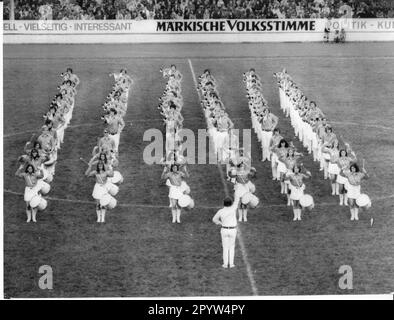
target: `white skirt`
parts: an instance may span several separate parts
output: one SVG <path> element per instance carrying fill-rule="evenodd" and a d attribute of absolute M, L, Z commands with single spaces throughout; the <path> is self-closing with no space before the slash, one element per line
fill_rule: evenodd
<path fill-rule="evenodd" d="M 293 186 L 290 182 L 289 187 L 290 191 L 291 191 L 290 195 L 290 199 L 293 200 L 300 200 L 301 198 L 304 194 L 305 185 L 304 184 L 300 187 L 299 188 L 295 186 Z"/>
<path fill-rule="evenodd" d="M 279 160 L 277 161 L 278 165 L 277 169 L 278 173 L 285 173 L 287 172 L 287 168 L 285 164 L 284 162 L 283 164 L 283 162 Z"/>
<path fill-rule="evenodd" d="M 228 132 L 226 131 L 217 131 L 215 136 L 216 142 L 217 149 L 218 148 L 222 148 L 226 139 L 228 138 Z"/>
<path fill-rule="evenodd" d="M 347 195 L 349 199 L 353 199 L 356 200 L 361 194 L 361 185 L 356 186 L 352 185 L 348 182 L 347 182 L 345 186 L 347 190 Z"/>
<path fill-rule="evenodd" d="M 345 177 L 339 174 L 337 176 L 336 182 L 340 184 L 346 185 L 348 183 L 348 179 Z"/>
<path fill-rule="evenodd" d="M 276 166 L 278 161 L 278 157 L 276 153 L 272 152 L 274 153 L 271 153 L 271 162 L 274 167 L 274 165 Z"/>
<path fill-rule="evenodd" d="M 169 191 L 169 195 L 167 196 L 171 199 L 174 199 L 178 200 L 183 195 L 184 189 L 182 186 L 175 186 L 171 184 Z"/>
<path fill-rule="evenodd" d="M 104 185 L 97 183 L 96 183 L 93 190 L 92 195 L 93 198 L 97 200 L 100 200 L 102 197 L 108 193 L 105 183 Z"/>
<path fill-rule="evenodd" d="M 184 181 L 182 181 L 181 184 L 180 189 L 181 187 L 182 193 L 187 194 L 189 194 L 191 192 L 190 188 L 186 182 Z"/>
<path fill-rule="evenodd" d="M 338 175 L 340 171 L 340 170 L 339 166 L 335 163 L 331 163 L 331 161 L 328 166 L 328 172 L 329 174 Z"/>
<path fill-rule="evenodd" d="M 234 195 L 235 199 L 237 197 L 241 198 L 244 195 L 249 192 L 249 188 L 247 184 L 236 183 L 234 186 Z"/>
<path fill-rule="evenodd" d="M 286 179 L 284 182 L 285 184 L 289 186 L 289 190 L 290 188 L 290 184 L 291 186 L 290 180 Z M 287 169 L 286 174 L 287 175 L 291 174 L 294 172 L 290 169 Z"/>
<path fill-rule="evenodd" d="M 251 194 L 255 193 L 256 189 L 255 185 L 250 181 L 248 181 L 248 183 L 246 185 L 250 193 L 253 193 Z"/>
<path fill-rule="evenodd" d="M 34 187 L 30 187 L 32 188 L 26 186 L 25 188 L 24 195 L 24 201 L 29 202 L 34 196 L 38 195 L 38 193 L 41 187 L 38 182 Z"/>

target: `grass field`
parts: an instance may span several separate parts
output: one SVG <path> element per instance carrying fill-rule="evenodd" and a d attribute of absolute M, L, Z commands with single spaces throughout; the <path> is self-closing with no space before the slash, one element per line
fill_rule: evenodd
<path fill-rule="evenodd" d="M 394 77 L 394 43 L 366 43 L 340 45 L 306 44 L 118 45 L 5 45 L 4 50 L 4 284 L 6 297 L 177 296 L 219 296 L 347 294 L 386 293 L 394 291 L 394 110 L 392 105 Z M 285 137 L 292 138 L 294 134 L 288 120 L 280 112 L 278 90 L 272 74 L 285 67 L 310 98 L 315 100 L 345 140 L 350 143 L 360 159 L 364 158 L 371 177 L 362 187 L 373 199 L 373 208 L 356 223 L 349 220 L 348 208 L 336 205 L 337 199 L 330 196 L 330 186 L 308 155 L 303 163 L 312 171 L 313 178 L 307 185 L 307 192 L 315 196 L 316 208 L 298 223 L 292 222 L 292 211 L 279 193 L 280 185 L 270 179 L 270 163 L 259 163 L 260 149 L 255 135 L 252 141 L 252 165 L 257 168 L 256 193 L 261 201 L 260 207 L 250 213 L 248 222 L 240 225 L 241 235 L 236 247 L 236 268 L 227 270 L 221 269 L 221 246 L 219 229 L 210 221 L 226 194 L 217 165 L 191 165 L 189 182 L 197 207 L 182 216 L 182 224 L 171 224 L 167 188 L 160 180 L 161 166 L 145 164 L 141 155 L 148 142 L 143 141 L 143 132 L 150 128 L 162 128 L 161 117 L 156 106 L 165 84 L 158 69 L 164 65 L 175 64 L 184 76 L 182 84 L 184 126 L 196 132 L 206 127 L 188 58 L 197 76 L 208 67 L 218 81 L 221 97 L 237 129 L 252 128 L 241 74 L 253 66 L 262 79 L 265 96 L 272 110 L 280 119 L 279 125 Z M 37 224 L 26 224 L 23 197 L 24 182 L 15 178 L 16 160 L 30 136 L 43 122 L 42 115 L 46 110 L 60 80 L 58 74 L 70 65 L 81 79 L 71 126 L 66 130 L 47 209 L 39 215 Z M 108 214 L 106 225 L 97 225 L 91 194 L 94 182 L 85 179 L 79 157 L 88 158 L 102 127 L 100 106 L 111 88 L 112 80 L 107 74 L 126 66 L 135 83 L 129 96 L 126 124 L 120 142 L 120 169 L 125 179 L 117 197 L 119 206 Z M 54 289 L 43 291 L 38 286 L 40 265 L 51 265 L 54 273 Z M 349 265 L 353 268 L 354 290 L 342 291 L 338 286 L 340 265 Z M 376 220 L 373 228 L 369 223 L 371 213 Z"/>

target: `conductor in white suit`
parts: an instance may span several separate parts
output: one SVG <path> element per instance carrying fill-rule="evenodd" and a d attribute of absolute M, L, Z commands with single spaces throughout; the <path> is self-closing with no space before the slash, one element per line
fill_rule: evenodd
<path fill-rule="evenodd" d="M 237 232 L 237 221 L 236 214 L 239 202 L 239 197 L 235 197 L 234 201 L 229 197 L 224 198 L 224 207 L 217 212 L 213 218 L 214 223 L 221 226 L 221 233 L 223 252 L 223 268 L 234 268 L 234 260 L 235 244 Z"/>

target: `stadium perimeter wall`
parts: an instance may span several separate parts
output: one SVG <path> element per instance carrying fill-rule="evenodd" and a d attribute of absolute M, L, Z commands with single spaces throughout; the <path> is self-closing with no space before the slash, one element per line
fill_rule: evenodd
<path fill-rule="evenodd" d="M 335 31 L 343 28 L 346 33 L 346 41 L 394 41 L 394 19 L 338 19 L 329 21 L 322 19 L 286 19 L 264 20 L 221 20 L 102 20 L 74 21 L 69 20 L 51 21 L 3 21 L 4 43 L 20 44 L 39 43 L 68 43 L 72 44 L 85 43 L 135 43 L 176 42 L 180 43 L 223 42 L 237 43 L 242 42 L 318 42 L 323 40 L 325 27 L 329 24 L 332 38 Z"/>

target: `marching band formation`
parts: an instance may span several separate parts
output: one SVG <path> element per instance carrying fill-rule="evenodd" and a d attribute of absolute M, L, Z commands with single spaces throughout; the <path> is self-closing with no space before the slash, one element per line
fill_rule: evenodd
<path fill-rule="evenodd" d="M 366 208 L 371 207 L 371 200 L 367 195 L 361 193 L 361 181 L 369 177 L 367 172 L 364 167 L 364 160 L 361 170 L 356 162 L 358 158 L 348 143 L 344 143 L 344 146 L 340 146 L 339 140 L 331 125 L 329 125 L 323 112 L 319 109 L 314 101 L 309 101 L 288 73 L 284 70 L 274 75 L 278 82 L 281 108 L 287 117 L 290 117 L 295 134 L 307 149 L 309 153 L 313 155 L 314 160 L 320 163 L 320 171 L 323 171 L 324 179 L 330 179 L 332 194 L 339 196 L 339 206 L 345 205 L 350 207 L 351 220 L 359 220 L 359 207 Z"/>
<path fill-rule="evenodd" d="M 371 207 L 371 201 L 367 195 L 361 193 L 361 182 L 369 177 L 363 165 L 361 171 L 357 163 L 357 156 L 348 143 L 341 146 L 338 138 L 321 110 L 314 101 L 309 101 L 287 72 L 284 70 L 275 74 L 279 87 L 280 105 L 286 117 L 290 118 L 295 134 L 307 151 L 320 166 L 324 179 L 330 179 L 332 195 L 339 195 L 339 206 L 349 206 L 352 220 L 359 220 L 359 207 Z M 239 145 L 239 138 L 217 90 L 218 84 L 207 68 L 198 79 L 197 89 L 206 121 L 208 131 L 219 166 L 226 165 L 227 180 L 234 185 L 234 200 L 227 194 L 222 207 L 211 220 L 220 226 L 223 252 L 223 268 L 233 268 L 238 222 L 247 222 L 248 209 L 257 208 L 259 200 L 255 193 L 256 189 L 251 180 L 256 178 L 256 170 L 251 165 L 251 157 Z M 315 207 L 313 197 L 305 192 L 305 181 L 313 176 L 302 164 L 304 154 L 298 151 L 292 142 L 281 135 L 278 117 L 272 113 L 263 94 L 262 83 L 253 68 L 243 75 L 243 82 L 246 90 L 253 128 L 261 145 L 262 155 L 261 160 L 271 162 L 272 180 L 280 182 L 280 193 L 287 196 L 287 205 L 293 207 L 294 221 L 300 221 L 303 208 L 311 210 Z M 64 131 L 71 121 L 77 87 L 80 81 L 69 67 L 66 73 L 61 74 L 63 82 L 44 119 L 45 123 L 40 134 L 34 134 L 24 148 L 25 154 L 19 157 L 19 167 L 15 175 L 25 179 L 24 199 L 26 203 L 27 222 L 36 221 L 37 211 L 47 208 L 47 201 L 43 196 L 49 192 L 55 171 L 57 155 L 64 138 Z M 97 223 L 104 223 L 107 210 L 113 210 L 117 205 L 116 196 L 123 178 L 119 170 L 119 145 L 120 135 L 125 126 L 123 118 L 127 111 L 128 95 L 133 82 L 124 68 L 118 73 L 109 74 L 115 78 L 115 83 L 103 106 L 104 114 L 101 118 L 105 124 L 104 135 L 98 139 L 89 162 L 79 159 L 88 165 L 85 176 L 96 178 L 92 196 L 96 202 Z M 183 105 L 182 88 L 182 75 L 175 65 L 160 70 L 167 83 L 158 107 L 163 117 L 165 129 L 165 156 L 160 160 L 163 167 L 161 178 L 169 189 L 169 205 L 172 216 L 172 223 L 181 223 L 181 209 L 193 209 L 195 204 L 190 194 L 191 190 L 186 180 L 189 176 L 188 165 L 182 150 L 182 132 L 184 119 L 181 113 Z"/>
<path fill-rule="evenodd" d="M 18 158 L 19 166 L 15 174 L 19 177 L 24 179 L 25 183 L 24 200 L 26 204 L 27 223 L 31 221 L 36 222 L 37 216 L 37 212 L 45 210 L 47 206 L 47 201 L 43 196 L 49 193 L 50 189 L 50 184 L 53 180 L 55 173 L 55 168 L 57 160 L 57 154 L 64 139 L 64 132 L 70 123 L 75 102 L 76 88 L 81 80 L 73 73 L 72 68 L 67 68 L 66 72 L 61 74 L 62 83 L 57 89 L 59 91 L 51 102 L 48 111 L 43 117 L 45 121 L 41 131 L 33 134 L 29 142 L 27 142 L 24 148 L 24 154 Z"/>
<path fill-rule="evenodd" d="M 182 142 L 180 134 L 183 127 L 183 117 L 181 113 L 183 105 L 183 98 L 181 92 L 181 88 L 182 74 L 177 70 L 175 65 L 171 65 L 171 67 L 160 70 L 163 76 L 167 81 L 166 87 L 162 96 L 159 100 L 160 101 L 159 108 L 164 119 L 164 123 L 166 130 L 165 157 L 161 162 L 164 167 L 161 178 L 166 181 L 166 184 L 169 188 L 169 198 L 172 217 L 172 223 L 180 223 L 181 211 L 183 208 L 191 210 L 194 206 L 194 201 L 190 195 L 191 190 L 185 180 L 189 175 L 187 168 L 187 163 L 182 153 Z"/>
<path fill-rule="evenodd" d="M 361 182 L 369 177 L 364 167 L 364 160 L 361 170 L 357 162 L 357 156 L 348 143 L 341 146 L 338 138 L 322 111 L 314 101 L 309 101 L 287 72 L 284 70 L 275 74 L 279 86 L 280 106 L 286 117 L 290 118 L 296 137 L 300 140 L 307 151 L 320 166 L 324 178 L 331 181 L 331 195 L 339 197 L 339 206 L 349 206 L 352 220 L 359 220 L 359 208 L 371 208 L 371 200 L 367 195 L 361 193 Z M 26 204 L 27 222 L 36 221 L 37 210 L 45 210 L 47 203 L 43 196 L 48 193 L 54 176 L 58 150 L 63 142 L 65 130 L 71 121 L 77 87 L 80 81 L 69 67 L 66 72 L 61 74 L 63 82 L 58 88 L 59 92 L 51 103 L 48 112 L 44 115 L 45 123 L 40 133 L 34 134 L 24 149 L 25 154 L 18 158 L 19 166 L 16 175 L 24 179 L 26 184 L 24 198 Z M 251 116 L 252 126 L 261 145 L 263 162 L 271 162 L 272 179 L 280 183 L 280 193 L 287 196 L 287 206 L 292 206 L 294 215 L 293 221 L 301 220 L 302 208 L 314 209 L 314 202 L 312 196 L 305 193 L 305 181 L 312 177 L 311 172 L 305 169 L 302 160 L 304 155 L 295 148 L 293 142 L 282 136 L 278 124 L 278 117 L 271 112 L 263 95 L 262 84 L 254 69 L 251 69 L 243 75 L 243 81 L 247 94 Z M 218 93 L 216 80 L 207 68 L 198 79 L 198 90 L 213 148 L 219 164 L 226 165 L 227 180 L 234 184 L 234 198 L 239 200 L 237 204 L 238 221 L 247 221 L 247 208 L 256 208 L 260 200 L 254 195 L 256 189 L 251 180 L 256 177 L 256 170 L 252 167 L 250 154 L 244 154 L 244 149 L 239 147 L 239 139 L 235 132 L 233 124 Z M 104 223 L 106 211 L 116 207 L 117 203 L 115 197 L 119 190 L 119 184 L 123 182 L 123 177 L 117 169 L 119 165 L 118 154 L 120 134 L 125 126 L 123 118 L 126 114 L 129 91 L 133 82 L 126 70 L 122 69 L 119 73 L 109 74 L 115 78 L 115 83 L 103 106 L 105 114 L 101 117 L 105 124 L 104 136 L 99 138 L 89 162 L 79 158 L 88 165 L 85 175 L 96 180 L 92 195 L 96 202 L 97 223 Z M 158 107 L 164 120 L 166 134 L 165 155 L 161 162 L 164 168 L 161 177 L 169 188 L 169 206 L 171 210 L 173 223 L 180 223 L 181 209 L 193 209 L 194 201 L 190 195 L 191 190 L 186 180 L 189 176 L 187 162 L 182 152 L 182 138 L 181 134 L 184 119 L 181 112 L 183 106 L 182 87 L 182 75 L 174 64 L 160 71 L 167 82 Z"/>
<path fill-rule="evenodd" d="M 97 223 L 104 223 L 105 219 L 106 211 L 114 209 L 118 203 L 115 197 L 119 191 L 119 184 L 123 183 L 123 178 L 120 172 L 116 170 L 119 165 L 118 154 L 120 135 L 125 126 L 123 118 L 126 114 L 129 91 L 133 82 L 128 74 L 126 69 L 121 69 L 119 73 L 113 73 L 109 75 L 115 78 L 115 83 L 103 106 L 104 114 L 101 118 L 105 122 L 104 136 L 99 138 L 97 144 L 93 149 L 92 153 L 92 157 L 89 162 L 85 162 L 81 157 L 81 160 L 89 166 L 84 174 L 88 177 L 94 177 L 96 182 L 93 191 L 92 196 L 96 202 Z"/>

